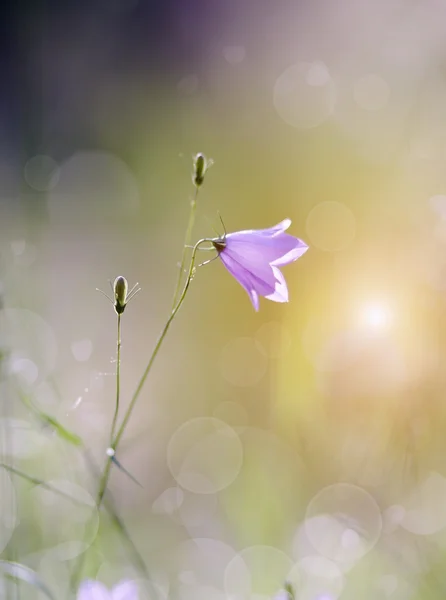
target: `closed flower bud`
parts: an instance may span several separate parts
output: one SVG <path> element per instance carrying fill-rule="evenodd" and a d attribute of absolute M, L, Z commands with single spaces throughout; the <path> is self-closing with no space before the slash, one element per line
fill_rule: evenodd
<path fill-rule="evenodd" d="M 114 305 L 115 311 L 119 316 L 123 313 L 127 304 L 141 289 L 138 286 L 137 282 L 129 292 L 128 289 L 128 284 L 126 278 L 122 276 L 117 276 L 113 284 L 109 279 L 110 286 L 112 290 L 113 298 L 110 297 L 104 292 L 98 288 L 95 288 Z"/>
<path fill-rule="evenodd" d="M 118 276 L 115 280 L 113 285 L 115 304 L 115 309 L 118 314 L 120 314 L 124 312 L 127 301 L 128 284 L 126 279 L 122 276 Z"/>
<path fill-rule="evenodd" d="M 204 181 L 204 177 L 207 171 L 213 163 L 212 158 L 208 161 L 202 153 L 198 153 L 194 158 L 194 172 L 192 177 L 194 185 L 198 188 L 202 185 Z"/>

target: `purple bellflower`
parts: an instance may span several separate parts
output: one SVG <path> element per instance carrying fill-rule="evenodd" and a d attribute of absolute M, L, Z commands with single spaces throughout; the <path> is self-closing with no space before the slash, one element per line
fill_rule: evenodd
<path fill-rule="evenodd" d="M 223 237 L 211 241 L 225 267 L 229 272 L 246 290 L 256 311 L 259 311 L 259 295 L 271 300 L 277 302 L 288 302 L 288 288 L 284 277 L 279 268 L 296 260 L 308 250 L 308 245 L 301 240 L 284 232 L 291 226 L 291 219 L 286 219 L 277 225 L 268 229 L 248 230 L 227 234 Z"/>
<path fill-rule="evenodd" d="M 123 580 L 115 586 L 109 591 L 105 585 L 97 581 L 91 580 L 85 580 L 81 585 L 78 591 L 77 600 L 139 600 L 138 592 L 136 584 L 129 580 Z"/>

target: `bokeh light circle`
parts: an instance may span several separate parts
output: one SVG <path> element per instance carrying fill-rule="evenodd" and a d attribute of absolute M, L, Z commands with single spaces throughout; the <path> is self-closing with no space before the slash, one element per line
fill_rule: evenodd
<path fill-rule="evenodd" d="M 359 560 L 375 546 L 381 534 L 382 528 L 382 518 L 378 504 L 370 494 L 363 489 L 354 485 L 345 483 L 337 483 L 321 490 L 310 502 L 307 508 L 305 527 L 308 538 L 316 550 L 322 555 L 336 562 L 349 562 Z"/>
<path fill-rule="evenodd" d="M 183 500 L 178 511 L 178 521 L 182 523 L 185 528 L 192 537 L 197 535 L 197 532 L 205 531 L 206 535 L 208 535 L 217 522 L 218 496 L 215 494 L 197 494 L 189 491 L 185 491 Z"/>
<path fill-rule="evenodd" d="M 327 599 L 334 600 L 340 597 L 344 584 L 344 576 L 337 564 L 323 556 L 312 555 L 302 558 L 291 570 L 286 578 L 297 592 L 296 596 L 301 600 Z"/>
<path fill-rule="evenodd" d="M 223 592 L 224 588 L 224 580 L 226 567 L 234 558 L 236 554 L 235 550 L 228 545 L 217 539 L 205 538 L 196 538 L 180 543 L 175 552 L 176 569 L 179 574 L 179 579 L 185 583 L 197 584 L 201 586 L 210 586 Z"/>
<path fill-rule="evenodd" d="M 325 201 L 316 205 L 309 214 L 306 221 L 306 231 L 312 244 L 321 250 L 332 252 L 346 249 L 354 240 L 356 233 L 356 220 L 354 214 L 348 207 L 341 203 L 334 201 Z"/>
<path fill-rule="evenodd" d="M 13 240 L 10 245 L 11 245 L 11 250 L 15 257 L 18 257 L 23 255 L 26 249 L 27 243 L 26 245 L 26 240 L 22 239 L 17 239 L 19 240 Z"/>
<path fill-rule="evenodd" d="M 373 111 L 381 109 L 388 103 L 390 95 L 390 89 L 386 81 L 378 75 L 374 74 L 368 74 L 358 79 L 355 83 L 353 93 L 356 102 L 362 109 Z"/>
<path fill-rule="evenodd" d="M 220 365 L 222 376 L 230 383 L 235 386 L 246 387 L 250 387 L 259 383 L 265 374 L 267 369 L 267 361 L 265 354 L 260 345 L 255 339 L 246 337 L 240 337 L 232 340 L 223 348 L 220 359 Z"/>
<path fill-rule="evenodd" d="M 172 514 L 178 510 L 182 504 L 184 499 L 184 493 L 182 489 L 177 487 L 172 487 L 167 489 L 153 502 L 152 507 L 152 512 L 156 514 L 164 514 L 168 515 Z"/>
<path fill-rule="evenodd" d="M 93 349 L 93 345 L 91 339 L 81 339 L 83 340 L 73 341 L 71 345 L 71 350 L 74 357 L 76 361 L 81 362 L 88 361 L 91 356 Z"/>
<path fill-rule="evenodd" d="M 332 113 L 334 108 L 336 97 L 335 85 L 327 67 L 323 62 L 306 63 L 302 62 L 287 68 L 278 78 L 274 86 L 273 97 L 274 106 L 280 117 L 291 126 L 302 129 L 313 128 L 323 123 Z"/>
<path fill-rule="evenodd" d="M 37 381 L 39 375 L 39 371 L 35 363 L 27 358 L 17 357 L 12 355 L 9 360 L 9 372 L 17 377 L 20 381 L 26 385 L 31 385 Z"/>
<path fill-rule="evenodd" d="M 387 534 L 396 531 L 401 524 L 404 518 L 406 510 L 403 506 L 399 505 L 392 505 L 383 510 L 383 532 Z"/>
<path fill-rule="evenodd" d="M 444 219 L 446 219 L 446 195 L 442 194 L 437 194 L 429 197 L 429 205 L 433 211 Z"/>
<path fill-rule="evenodd" d="M 37 249 L 34 245 L 29 243 L 24 239 L 16 239 L 11 241 L 10 245 L 13 256 L 13 261 L 15 265 L 21 268 L 28 268 L 35 262 L 37 254 Z"/>
<path fill-rule="evenodd" d="M 282 551 L 270 546 L 256 545 L 243 550 L 231 560 L 226 569 L 224 578 L 226 594 L 237 599 L 257 597 L 267 599 L 274 595 L 282 586 L 293 566 L 292 560 Z"/>
<path fill-rule="evenodd" d="M 237 476 L 241 468 L 243 460 L 243 448 L 237 433 L 223 421 L 210 417 L 203 417 L 190 420 L 179 427 L 170 440 L 167 452 L 167 460 L 170 471 L 179 485 L 192 492 L 206 494 L 213 494 L 223 489 L 232 483 Z"/>
<path fill-rule="evenodd" d="M 36 155 L 27 161 L 24 172 L 25 179 L 28 185 L 38 191 L 44 192 L 52 189 L 57 185 L 59 178 L 59 167 L 56 161 L 49 156 L 43 155 Z"/>

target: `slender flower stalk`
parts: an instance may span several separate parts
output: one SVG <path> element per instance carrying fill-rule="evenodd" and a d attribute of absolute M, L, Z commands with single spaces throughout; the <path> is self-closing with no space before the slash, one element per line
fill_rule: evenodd
<path fill-rule="evenodd" d="M 117 315 L 117 358 L 116 381 L 116 396 L 115 409 L 111 428 L 110 443 L 112 443 L 114 436 L 118 417 L 120 401 L 120 374 L 121 360 L 120 356 L 121 350 L 121 317 L 129 301 L 141 290 L 137 282 L 129 292 L 128 290 L 128 283 L 125 277 L 119 275 L 115 280 L 113 285 L 111 285 L 113 295 L 113 299 L 97 288 L 97 291 L 101 292 L 114 306 L 115 311 Z"/>
<path fill-rule="evenodd" d="M 203 238 L 197 242 L 193 248 L 187 276 L 182 292 L 177 302 L 165 324 L 159 336 L 144 372 L 132 397 L 122 422 L 110 447 L 116 452 L 119 443 L 123 435 L 136 403 L 157 356 L 171 324 L 183 303 L 194 275 L 196 254 L 200 246 L 206 242 L 210 243 L 212 240 L 208 238 Z M 108 484 L 112 461 L 108 459 L 103 473 L 100 482 L 97 498 L 97 506 L 100 507 Z"/>
<path fill-rule="evenodd" d="M 193 227 L 194 226 L 199 190 L 203 183 L 206 172 L 213 164 L 213 159 L 208 160 L 202 153 L 198 153 L 194 158 L 193 167 L 192 181 L 195 187 L 195 193 L 191 203 L 191 209 L 183 247 L 182 258 L 180 263 L 178 276 L 172 303 L 172 310 L 174 309 L 177 301 L 186 261 L 187 250 L 190 246 Z"/>
<path fill-rule="evenodd" d="M 178 276 L 172 303 L 172 311 L 176 304 L 180 288 L 186 260 L 187 249 L 190 243 L 193 227 L 195 220 L 196 211 L 198 195 L 199 191 L 199 186 L 196 186 L 194 195 L 193 199 L 191 203 L 191 207 L 188 224 L 185 237 L 183 248 L 182 257 L 179 268 Z"/>
<path fill-rule="evenodd" d="M 110 439 L 111 443 L 113 441 L 118 417 L 120 401 L 120 383 L 121 347 L 121 313 L 117 313 L 117 354 L 116 377 L 116 398 L 115 409 L 111 428 Z"/>
<path fill-rule="evenodd" d="M 124 276 L 117 276 L 112 286 L 111 281 L 112 298 L 97 288 L 113 305 L 117 316 L 117 356 L 116 379 L 116 395 L 115 408 L 111 427 L 110 438 L 110 445 L 113 441 L 119 413 L 120 401 L 120 379 L 121 357 L 121 315 L 123 314 L 128 303 L 141 290 L 137 282 L 129 292 L 128 283 Z M 74 589 L 78 584 L 84 561 L 85 552 L 80 557 L 73 571 L 71 579 L 71 588 Z M 121 534 L 125 531 L 115 511 L 106 505 L 106 509 L 110 513 L 112 520 L 117 526 Z M 109 471 L 114 453 L 112 454 L 105 464 Z M 132 477 L 130 473 L 126 472 L 128 476 Z M 96 503 L 99 508 L 100 503 Z"/>

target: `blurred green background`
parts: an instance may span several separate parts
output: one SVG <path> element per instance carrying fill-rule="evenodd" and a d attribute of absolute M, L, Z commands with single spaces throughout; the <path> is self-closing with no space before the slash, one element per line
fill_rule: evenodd
<path fill-rule="evenodd" d="M 446 5 L 439 0 L 192 1 L 108 0 L 30 3 L 22 0 L 3 19 L 1 74 L 5 90 L 0 108 L 1 285 L 0 342 L 2 353 L 2 461 L 79 498 L 80 506 L 2 471 L 0 541 L 3 556 L 34 568 L 60 599 L 65 597 L 71 569 L 85 551 L 84 574 L 112 585 L 124 577 L 140 577 L 131 554 L 105 512 L 89 523 L 98 480 L 80 453 L 20 402 L 23 396 L 84 439 L 94 463 L 103 466 L 114 407 L 116 370 L 116 314 L 96 287 L 108 292 L 108 280 L 120 275 L 143 288 L 122 317 L 122 406 L 127 405 L 169 312 L 192 195 L 192 156 L 201 151 L 215 161 L 199 194 L 194 241 L 220 230 L 219 210 L 228 231 L 268 227 L 289 216 L 292 233 L 311 247 L 300 261 L 284 268 L 291 296 L 288 305 L 263 301 L 257 315 L 243 290 L 218 261 L 199 269 L 141 396 L 117 456 L 142 487 L 114 467 L 110 487 L 116 508 L 149 570 L 159 598 L 268 598 L 290 579 L 300 600 L 445 598 L 446 488 L 444 387 L 446 258 Z M 35 598 L 36 590 L 4 582 L 4 598 Z"/>

